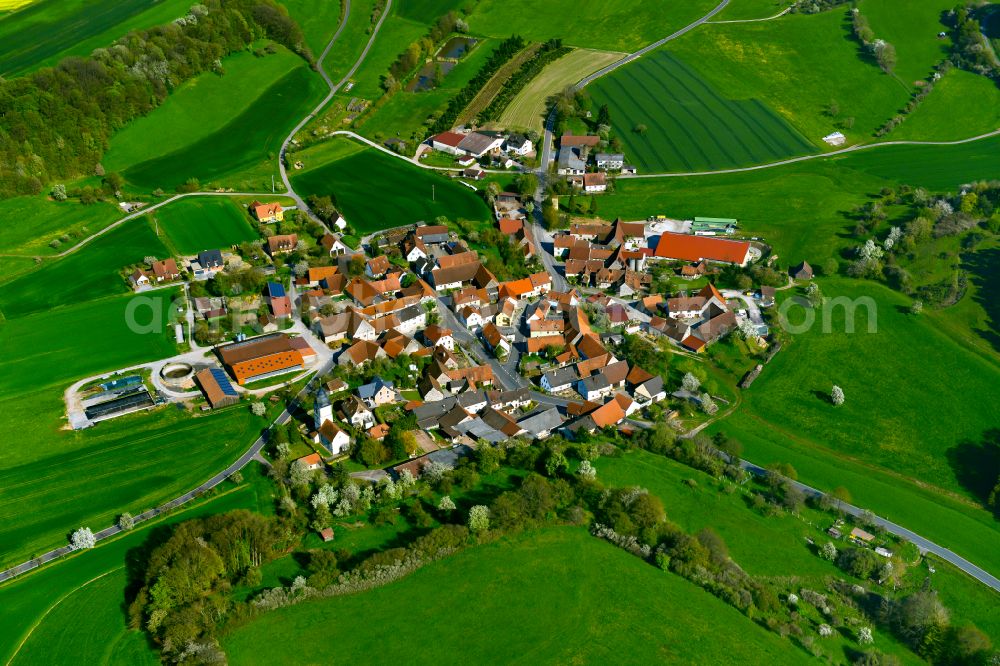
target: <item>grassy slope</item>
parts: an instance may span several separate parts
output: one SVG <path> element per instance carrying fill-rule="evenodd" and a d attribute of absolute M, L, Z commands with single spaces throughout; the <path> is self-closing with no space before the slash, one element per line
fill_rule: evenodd
<path fill-rule="evenodd" d="M 308 168 L 293 176 L 293 184 L 301 196 L 335 194 L 338 205 L 351 225 L 357 230 L 365 232 L 421 221 L 432 221 L 440 214 L 453 219 L 487 220 L 490 212 L 476 193 L 439 175 L 413 166 L 369 148 L 355 149 L 350 141 L 335 140 L 300 153 Z M 329 160 L 318 157 L 328 153 L 331 149 L 353 151 L 350 155 Z M 316 155 L 318 159 L 310 159 L 310 155 Z M 435 197 L 432 201 L 432 185 Z"/>
<path fill-rule="evenodd" d="M 172 247 L 180 254 L 192 254 L 210 248 L 224 248 L 240 242 L 258 238 L 256 231 L 250 226 L 245 212 L 232 201 L 226 198 L 216 197 L 185 198 L 156 211 L 156 216 L 161 232 L 167 236 Z"/>
<path fill-rule="evenodd" d="M 982 140 L 949 146 L 932 146 L 910 145 L 866 150 L 850 155 L 831 158 L 835 164 L 894 181 L 941 191 L 957 191 L 959 185 L 979 180 L 995 178 L 1000 171 L 1000 136 Z"/>
<path fill-rule="evenodd" d="M 902 11 L 900 4 L 891 0 L 862 0 L 859 8 L 868 19 L 872 29 L 877 37 L 886 40 L 896 48 L 897 62 L 894 73 L 906 83 L 927 78 L 931 73 L 934 64 L 946 58 L 950 49 L 950 39 L 939 39 L 936 34 L 949 29 L 940 21 L 944 12 L 954 9 L 954 3 L 949 0 L 909 0 Z"/>
<path fill-rule="evenodd" d="M 29 314 L 64 305 L 70 305 L 128 291 L 127 285 L 118 273 L 124 266 L 142 261 L 146 255 L 161 257 L 168 255 L 165 247 L 155 234 L 144 217 L 124 224 L 95 239 L 78 251 L 61 258 L 48 261 L 34 271 L 7 283 L 0 295 L 0 310 L 8 318 Z"/>
<path fill-rule="evenodd" d="M 589 89 L 595 105 L 609 105 L 613 125 L 622 141 L 627 159 L 644 172 L 684 171 L 708 170 L 772 162 L 787 157 L 815 152 L 810 143 L 770 109 L 755 100 L 731 100 L 697 75 L 688 64 L 662 50 L 619 69 L 591 85 Z M 641 136 L 632 129 L 643 124 L 648 128 Z"/>
<path fill-rule="evenodd" d="M 391 15 L 386 18 L 371 49 L 364 61 L 352 77 L 356 84 L 347 94 L 353 97 L 363 98 L 373 101 L 381 96 L 383 91 L 380 85 L 381 77 L 388 73 L 389 67 L 408 45 L 420 39 L 428 31 L 428 25 L 421 21 L 406 19 L 399 16 L 397 8 L 394 3 Z M 355 49 L 345 54 L 348 63 L 355 62 L 369 36 L 365 35 Z M 327 65 L 328 71 L 336 65 L 332 62 Z M 436 17 L 426 17 L 426 21 L 435 20 Z"/>
<path fill-rule="evenodd" d="M 281 4 L 285 6 L 292 17 L 298 22 L 304 33 L 307 43 L 317 59 L 335 33 L 339 25 L 342 12 L 342 2 L 335 0 L 282 0 Z M 358 6 L 352 4 L 352 13 L 359 10 Z"/>
<path fill-rule="evenodd" d="M 932 136 L 940 140 L 957 140 L 981 134 L 1000 128 L 1000 88 L 988 78 L 954 68 L 936 84 L 934 90 L 906 120 L 888 136 L 888 140 L 921 139 Z"/>
<path fill-rule="evenodd" d="M 347 24 L 338 41 L 328 54 L 323 64 L 325 70 L 336 83 L 344 76 L 355 61 L 370 37 L 368 30 L 371 25 L 370 19 L 374 5 L 374 0 L 352 0 L 350 13 Z M 308 2 L 311 0 L 302 0 Z"/>
<path fill-rule="evenodd" d="M 896 80 L 882 73 L 877 66 L 861 58 L 858 45 L 850 35 L 845 8 L 814 15 L 790 15 L 774 21 L 752 23 L 708 25 L 692 32 L 668 44 L 669 50 L 689 64 L 710 83 L 733 99 L 759 99 L 784 117 L 811 141 L 816 142 L 833 130 L 836 120 L 826 116 L 825 111 L 832 98 L 839 103 L 840 118 L 855 117 L 853 129 L 845 131 L 851 143 L 868 138 L 873 130 L 882 125 L 907 100 L 908 90 Z"/>
<path fill-rule="evenodd" d="M 190 178 L 199 178 L 203 185 L 225 185 L 259 189 L 270 184 L 269 174 L 277 172 L 276 153 L 285 135 L 309 108 L 322 98 L 325 88 L 320 78 L 299 58 L 279 47 L 279 53 L 261 59 L 242 53 L 226 59 L 227 74 L 223 78 L 208 72 L 189 82 L 151 114 L 134 122 L 114 137 L 106 161 L 106 169 L 121 171 L 132 185 L 145 189 L 170 189 Z M 171 138 L 163 142 L 150 143 L 147 138 L 152 134 Z"/>
<path fill-rule="evenodd" d="M 603 483 L 617 486 L 640 485 L 662 499 L 670 519 L 692 534 L 709 525 L 723 537 L 734 560 L 749 573 L 760 576 L 796 576 L 806 588 L 812 584 L 822 586 L 825 576 L 851 579 L 837 567 L 813 554 L 805 538 L 816 538 L 816 530 L 824 528 L 834 520 L 829 515 L 805 508 L 799 517 L 783 514 L 767 518 L 748 507 L 741 493 L 726 494 L 719 491 L 715 479 L 668 458 L 637 450 L 615 458 L 601 458 L 594 464 Z M 997 593 L 948 565 L 939 566 L 932 582 L 960 623 L 971 621 L 992 636 L 1000 636 L 1000 619 L 991 609 L 1000 598 Z M 921 664 L 916 656 L 887 636 L 879 636 L 880 649 L 887 652 L 886 641 L 898 648 L 888 651 Z M 685 481 L 693 478 L 698 484 L 691 488 Z"/>
<path fill-rule="evenodd" d="M 65 249 L 78 239 L 102 229 L 123 214 L 117 207 L 103 203 L 85 206 L 73 201 L 57 203 L 45 195 L 18 197 L 0 200 L 0 219 L 4 220 L 0 228 L 0 253 L 21 253 L 25 255 L 50 255 Z M 72 239 L 57 249 L 49 248 L 48 243 L 63 236 L 68 233 Z"/>
<path fill-rule="evenodd" d="M 130 30 L 147 28 L 166 23 L 186 13 L 191 4 L 190 0 L 121 0 L 111 3 L 94 0 L 39 0 L 17 12 L 0 17 L 0 73 L 7 75 L 29 71 L 42 66 L 52 65 L 62 58 L 71 55 L 84 56 L 90 54 L 95 48 L 107 46 Z"/>
<path fill-rule="evenodd" d="M 126 535 L 100 544 L 96 549 L 78 554 L 0 587 L 0 660 L 17 664 L 56 663 L 79 659 L 87 663 L 159 663 L 156 654 L 146 646 L 145 638 L 141 634 L 127 630 L 125 615 L 120 610 L 124 594 L 124 569 L 127 553 L 149 542 L 153 533 L 162 539 L 162 526 L 203 515 L 239 509 L 261 509 L 263 500 L 256 486 L 248 483 L 189 509 L 178 512 L 155 524 L 144 523 Z M 83 627 L 102 639 L 95 645 L 77 633 Z M 68 618 L 66 609 L 76 610 Z M 122 584 L 103 583 L 110 579 Z M 79 642 L 82 637 L 86 648 Z"/>
<path fill-rule="evenodd" d="M 934 316 L 915 318 L 905 313 L 910 300 L 879 285 L 841 279 L 821 281 L 826 296 L 871 297 L 877 306 L 877 333 L 868 334 L 863 308 L 859 313 L 854 334 L 846 333 L 841 310 L 835 311 L 830 333 L 822 332 L 820 325 L 797 337 L 778 355 L 750 390 L 743 392 L 743 405 L 719 427 L 745 441 L 749 458 L 759 463 L 786 459 L 800 470 L 800 478 L 827 488 L 844 484 L 864 505 L 956 550 L 991 570 L 1000 570 L 1000 559 L 988 543 L 996 540 L 1000 525 L 972 504 L 973 493 L 963 485 L 975 463 L 957 453 L 968 449 L 964 442 L 978 442 L 995 423 L 988 406 L 1000 399 L 1000 365 L 995 356 L 966 350 L 961 341 L 941 331 Z M 843 387 L 848 400 L 836 409 L 825 398 L 834 382 Z M 936 507 L 925 506 L 928 496 L 918 487 L 924 484 L 944 490 L 933 494 Z M 943 417 L 928 418 L 928 410 Z M 895 489 L 886 492 L 887 482 Z M 800 322 L 801 312 L 792 321 Z"/>
<path fill-rule="evenodd" d="M 618 51 L 633 51 L 657 40 L 694 21 L 708 12 L 718 3 L 713 0 L 672 1 L 666 7 L 657 3 L 635 3 L 622 0 L 583 3 L 560 0 L 541 4 L 527 0 L 482 0 L 469 18 L 470 32 L 496 37 L 505 37 L 515 33 L 535 42 L 557 37 L 563 39 L 566 45 Z"/>
<path fill-rule="evenodd" d="M 783 0 L 731 0 L 730 4 L 713 19 L 719 21 L 737 20 L 760 19 L 773 16 L 788 7 L 790 3 Z"/>
<path fill-rule="evenodd" d="M 797 663 L 803 657 L 791 645 L 753 625 L 734 610 L 674 575 L 668 575 L 578 529 L 559 528 L 535 532 L 472 549 L 428 566 L 397 583 L 365 593 L 304 604 L 268 614 L 223 639 L 223 646 L 234 663 L 254 660 L 317 663 L 329 658 L 330 644 L 337 645 L 337 657 L 345 661 L 368 660 L 376 651 L 380 661 L 405 661 L 411 663 L 442 663 L 467 662 L 506 662 L 529 657 L 532 663 L 627 661 L 631 663 L 754 660 L 772 663 Z M 279 630 L 297 650 L 291 652 L 264 638 Z M 391 603 L 399 612 L 381 613 Z M 373 613 L 378 614 L 379 623 L 371 625 Z"/>

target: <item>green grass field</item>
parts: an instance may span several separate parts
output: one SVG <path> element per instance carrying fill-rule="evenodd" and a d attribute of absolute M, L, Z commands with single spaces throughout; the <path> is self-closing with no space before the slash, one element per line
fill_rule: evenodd
<path fill-rule="evenodd" d="M 0 327 L 0 338 L 5 348 L 19 350 L 0 365 L 0 375 L 3 379 L 0 396 L 9 397 L 20 391 L 27 391 L 64 380 L 75 379 L 99 372 L 112 370 L 139 362 L 156 360 L 175 354 L 173 338 L 168 331 L 169 307 L 173 299 L 180 297 L 180 290 L 171 289 L 138 296 L 120 296 L 85 302 L 14 319 L 8 318 Z M 155 312 L 165 323 L 161 331 L 150 333 L 135 333 L 129 328 L 128 320 L 131 312 L 139 325 L 153 322 Z"/>
<path fill-rule="evenodd" d="M 938 38 L 937 34 L 942 31 L 948 32 L 949 28 L 942 22 L 943 15 L 955 7 L 949 0 L 909 0 L 902 12 L 899 4 L 890 0 L 864 0 L 860 5 L 861 12 L 868 18 L 870 26 L 878 38 L 884 39 L 895 47 L 897 55 L 897 64 L 893 73 L 908 85 L 917 80 L 926 79 L 932 72 L 935 64 L 947 58 L 951 45 L 950 38 Z"/>
<path fill-rule="evenodd" d="M 154 212 L 162 234 L 166 235 L 169 244 L 180 254 L 193 254 L 206 249 L 215 248 L 225 248 L 238 243 L 258 238 L 256 231 L 251 227 L 244 210 L 228 198 L 218 197 L 184 198 Z"/>
<path fill-rule="evenodd" d="M 739 612 L 680 578 L 664 573 L 579 529 L 559 528 L 530 533 L 474 548 L 428 566 L 402 580 L 374 591 L 308 603 L 272 612 L 224 637 L 222 643 L 232 662 L 279 661 L 286 663 L 318 663 L 330 658 L 330 645 L 336 645 L 338 661 L 367 661 L 377 652 L 379 660 L 413 663 L 452 663 L 460 653 L 462 661 L 502 663 L 528 658 L 533 663 L 594 663 L 598 662 L 659 663 L 716 663 L 745 660 L 775 664 L 801 662 L 805 654 L 742 617 Z M 279 631 L 286 638 L 280 643 L 264 638 Z M 395 612 L 381 612 L 390 604 Z M 373 629 L 371 617 L 380 617 Z"/>
<path fill-rule="evenodd" d="M 96 48 L 108 46 L 131 30 L 147 28 L 166 23 L 185 14 L 192 3 L 187 0 L 119 0 L 115 2 L 101 2 L 97 0 L 37 0 L 19 11 L 0 16 L 0 74 L 7 76 L 23 73 L 42 66 L 55 64 L 61 58 L 72 55 L 87 56 Z"/>
<path fill-rule="evenodd" d="M 765 438 L 799 456 L 806 452 L 828 464 L 846 460 L 907 485 L 925 484 L 970 504 L 976 495 L 963 480 L 973 472 L 967 459 L 955 456 L 965 442 L 979 442 L 995 423 L 989 406 L 1000 399 L 1000 363 L 995 356 L 971 350 L 951 331 L 943 332 L 937 321 L 948 317 L 948 311 L 928 313 L 928 317 L 914 317 L 907 312 L 909 299 L 880 285 L 838 278 L 821 281 L 826 297 L 872 298 L 877 311 L 877 333 L 868 333 L 866 308 L 858 308 L 854 333 L 846 332 L 843 309 L 837 308 L 830 319 L 830 332 L 823 332 L 820 321 L 808 332 L 797 336 L 770 364 L 750 390 L 743 392 L 743 403 L 733 420 L 739 433 L 753 432 L 754 441 Z M 953 534 L 939 539 L 957 549 L 960 541 L 979 564 L 1000 567 L 995 549 L 987 556 L 986 540 L 976 552 L 969 548 L 966 535 Z M 841 386 L 848 397 L 844 405 L 835 409 L 826 398 L 833 383 Z M 906 514 L 904 524 L 924 534 L 923 513 Z M 985 524 L 996 539 L 1000 526 L 980 510 Z M 891 500 L 871 501 L 873 511 L 885 510 Z M 802 320 L 801 309 L 789 318 L 796 324 Z M 755 462 L 768 462 L 776 454 L 772 446 L 767 459 Z M 853 493 L 862 490 L 853 484 L 845 484 Z M 928 418 L 928 411 L 948 417 Z M 728 432 L 729 419 L 719 428 Z M 754 460 L 752 447 L 747 456 Z"/>
<path fill-rule="evenodd" d="M 888 140 L 919 139 L 932 135 L 939 140 L 958 140 L 988 132 L 1000 128 L 1000 88 L 988 78 L 958 69 L 953 69 L 936 84 L 933 91 L 905 121 L 888 135 Z"/>
<path fill-rule="evenodd" d="M 514 34 L 519 34 L 531 41 L 544 41 L 554 37 L 562 38 L 566 45 L 606 50 L 631 52 L 666 36 L 706 14 L 719 3 L 712 0 L 673 1 L 663 4 L 637 3 L 619 0 L 601 3 L 593 2 L 580 3 L 561 0 L 541 4 L 528 0 L 481 0 L 469 18 L 470 32 L 501 38 Z"/>
<path fill-rule="evenodd" d="M 717 21 L 748 20 L 767 18 L 776 15 L 790 5 L 782 0 L 731 0 L 729 5 L 712 20 Z"/>
<path fill-rule="evenodd" d="M 394 5 L 389 16 L 385 19 L 369 53 L 352 78 L 356 82 L 353 88 L 344 94 L 373 101 L 382 96 L 381 77 L 388 73 L 390 66 L 409 44 L 417 41 L 427 33 L 430 23 L 436 20 L 439 16 L 428 16 L 419 21 L 400 17 L 398 8 Z M 351 40 L 357 43 L 350 47 L 345 43 L 342 58 L 345 64 L 355 62 L 371 34 L 357 36 Z M 344 74 L 349 67 L 343 67 L 334 60 L 325 64 L 328 71 L 334 68 L 342 69 Z"/>
<path fill-rule="evenodd" d="M 595 107 L 606 103 L 610 109 L 612 125 L 624 145 L 625 159 L 639 167 L 640 172 L 691 171 L 708 170 L 772 162 L 787 157 L 815 152 L 813 146 L 786 122 L 757 99 L 743 100 L 728 99 L 695 73 L 690 66 L 666 51 L 657 51 L 598 80 L 588 88 Z M 642 135 L 633 129 L 644 124 L 648 129 Z"/>
<path fill-rule="evenodd" d="M 844 7 L 813 15 L 796 14 L 765 22 L 708 25 L 688 33 L 667 45 L 671 54 L 689 65 L 710 85 L 736 100 L 758 100 L 778 113 L 810 141 L 817 143 L 847 118 L 855 119 L 852 128 L 843 130 L 850 143 L 869 139 L 872 132 L 892 116 L 908 100 L 909 88 L 861 57 L 858 46 L 851 35 Z M 840 113 L 835 117 L 827 116 L 830 101 L 837 101 Z"/>
<path fill-rule="evenodd" d="M 423 220 L 429 222 L 442 215 L 452 219 L 489 220 L 489 210 L 476 193 L 435 173 L 405 164 L 401 160 L 345 140 L 335 140 L 299 153 L 308 168 L 294 175 L 293 184 L 301 196 L 335 194 L 337 203 L 348 221 L 357 231 L 368 232 Z M 345 156 L 337 155 L 332 159 L 317 159 L 321 155 L 329 155 L 331 150 L 351 153 Z"/>
<path fill-rule="evenodd" d="M 148 646 L 144 635 L 127 629 L 127 620 L 122 608 L 126 581 L 125 566 L 129 551 L 143 546 L 166 525 L 205 515 L 240 509 L 262 510 L 264 506 L 256 484 L 249 482 L 154 523 L 144 523 L 127 534 L 11 582 L 0 588 L 0 661 L 16 664 L 60 663 L 78 658 L 89 664 L 159 664 L 158 655 Z M 254 468 L 248 468 L 248 478 L 256 476 Z"/>
<path fill-rule="evenodd" d="M 141 262 L 147 254 L 163 258 L 169 254 L 166 247 L 156 236 L 144 217 L 123 224 L 92 241 L 79 250 L 64 257 L 47 261 L 35 270 L 7 283 L 0 295 L 0 310 L 8 319 L 67 305 L 73 305 L 101 297 L 128 292 L 128 286 L 118 273 L 126 265 Z"/>
<path fill-rule="evenodd" d="M 299 24 L 306 38 L 306 42 L 317 59 L 335 33 L 339 25 L 342 12 L 342 2 L 335 0 L 284 0 L 280 3 L 287 8 L 289 13 Z M 356 11 L 363 11 L 357 6 L 352 3 L 352 13 Z"/>
<path fill-rule="evenodd" d="M 228 58 L 223 62 L 227 73 L 221 77 L 213 73 L 205 73 L 184 84 L 159 107 L 147 116 L 137 120 L 115 135 L 105 159 L 106 170 L 121 172 L 132 186 L 148 190 L 159 188 L 170 190 L 191 178 L 198 178 L 203 186 L 218 185 L 239 186 L 252 179 L 254 189 L 261 189 L 260 180 L 272 172 L 277 173 L 277 152 L 283 139 L 299 119 L 321 99 L 326 89 L 321 79 L 297 56 L 279 47 L 279 53 L 260 59 L 244 52 Z M 148 141 L 153 134 L 163 139 L 155 142 Z"/>
<path fill-rule="evenodd" d="M 335 82 L 339 82 L 356 60 L 370 37 L 367 31 L 371 24 L 370 20 L 375 0 L 352 0 L 351 9 L 346 26 L 340 37 L 323 62 L 324 69 Z M 328 40 L 332 37 L 334 30 L 329 33 Z M 306 3 L 313 0 L 301 0 Z M 319 50 L 315 55 L 319 57 Z"/>
<path fill-rule="evenodd" d="M 18 197 L 0 200 L 0 216 L 3 220 L 0 230 L 0 252 L 46 256 L 67 249 L 80 239 L 100 230 L 120 217 L 123 213 L 116 206 L 101 203 L 85 206 L 73 201 L 57 202 L 41 195 Z M 66 234 L 68 241 L 60 241 L 60 246 L 54 249 L 49 246 L 50 241 L 61 239 Z"/>
<path fill-rule="evenodd" d="M 1000 135 L 981 140 L 949 146 L 906 145 L 866 150 L 845 156 L 831 158 L 834 164 L 867 173 L 877 177 L 940 191 L 957 191 L 960 185 L 978 180 L 994 179 L 1000 171 Z"/>

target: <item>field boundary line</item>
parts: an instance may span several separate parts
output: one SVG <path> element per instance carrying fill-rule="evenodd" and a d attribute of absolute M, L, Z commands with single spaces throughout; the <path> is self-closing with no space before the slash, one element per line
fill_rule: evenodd
<path fill-rule="evenodd" d="M 101 574 L 68 591 L 60 597 L 50 606 L 45 611 L 28 630 L 6 663 L 6 666 L 10 666 L 19 653 L 23 646 L 38 627 L 52 611 L 70 596 L 88 586 L 92 583 L 108 575 L 125 569 L 125 565 L 122 565 Z"/>
<path fill-rule="evenodd" d="M 912 145 L 923 146 L 951 146 L 971 143 L 1000 135 L 1000 128 L 992 131 L 972 137 L 958 140 L 948 141 L 899 140 L 864 144 L 857 144 L 830 152 L 801 156 L 764 164 L 708 171 L 688 172 L 670 172 L 645 174 L 619 175 L 618 179 L 633 179 L 704 176 L 747 172 L 766 169 L 817 159 L 829 158 L 875 148 Z"/>
<path fill-rule="evenodd" d="M 520 69 L 523 64 L 535 56 L 542 47 L 542 43 L 529 43 L 496 71 L 461 112 L 456 120 L 456 125 L 464 125 L 475 118 L 490 105 L 493 100 L 502 90 L 507 81 Z"/>

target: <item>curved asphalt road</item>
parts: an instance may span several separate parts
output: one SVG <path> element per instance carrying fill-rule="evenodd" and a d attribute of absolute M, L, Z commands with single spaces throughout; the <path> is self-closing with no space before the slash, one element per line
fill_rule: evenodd
<path fill-rule="evenodd" d="M 390 13 L 392 0 L 387 1 L 380 17 L 373 30 L 370 38 L 360 55 L 351 68 L 338 83 L 334 84 L 321 64 L 346 25 L 350 10 L 350 0 L 345 0 L 345 10 L 343 19 L 334 36 L 328 44 L 317 61 L 316 68 L 326 82 L 329 88 L 329 93 L 290 133 L 282 144 L 279 154 L 279 171 L 286 190 L 286 195 L 294 199 L 301 210 L 323 224 L 320 220 L 313 215 L 303 199 L 294 191 L 287 173 L 285 162 L 285 156 L 287 148 L 294 136 L 328 104 L 340 88 L 344 86 L 361 65 L 371 49 L 385 19 Z"/>

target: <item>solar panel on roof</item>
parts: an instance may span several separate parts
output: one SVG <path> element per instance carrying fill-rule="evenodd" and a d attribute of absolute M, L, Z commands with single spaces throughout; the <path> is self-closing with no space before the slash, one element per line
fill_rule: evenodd
<path fill-rule="evenodd" d="M 269 294 L 271 298 L 280 298 L 286 295 L 283 285 L 279 283 L 269 282 L 268 287 Z"/>
<path fill-rule="evenodd" d="M 211 368 L 210 371 L 213 377 L 216 381 L 222 391 L 226 396 L 237 397 L 238 395 L 223 370 L 218 368 Z"/>

